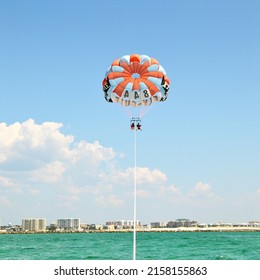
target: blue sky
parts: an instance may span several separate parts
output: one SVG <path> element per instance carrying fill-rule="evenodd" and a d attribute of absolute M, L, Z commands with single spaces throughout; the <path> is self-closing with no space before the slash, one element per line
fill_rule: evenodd
<path fill-rule="evenodd" d="M 19 224 L 24 217 L 47 217 L 47 224 L 61 217 L 79 217 L 85 223 L 103 223 L 109 220 L 132 219 L 133 205 L 133 149 L 134 137 L 129 128 L 129 116 L 121 106 L 107 103 L 104 98 L 101 84 L 106 71 L 112 61 L 126 54 L 138 53 L 157 58 L 172 82 L 168 100 L 155 106 L 142 118 L 143 130 L 137 137 L 137 174 L 138 202 L 137 217 L 144 223 L 173 220 L 183 217 L 205 222 L 243 222 L 260 219 L 260 109 L 260 36 L 259 1 L 209 1 L 203 0 L 191 1 L 135 1 L 9 1 L 1 0 L 0 5 L 0 78 L 1 109 L 0 114 L 0 218 L 3 224 L 10 222 Z"/>

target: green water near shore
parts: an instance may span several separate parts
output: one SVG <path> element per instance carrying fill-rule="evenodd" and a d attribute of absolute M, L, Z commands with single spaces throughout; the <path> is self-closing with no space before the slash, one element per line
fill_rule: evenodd
<path fill-rule="evenodd" d="M 133 249 L 133 235 L 130 231 L 129 233 L 77 233 L 55 234 L 4 234 L 0 235 L 0 259 L 19 260 L 131 260 Z M 137 232 L 137 248 L 136 252 L 138 260 L 234 260 L 260 260 L 260 232 Z"/>

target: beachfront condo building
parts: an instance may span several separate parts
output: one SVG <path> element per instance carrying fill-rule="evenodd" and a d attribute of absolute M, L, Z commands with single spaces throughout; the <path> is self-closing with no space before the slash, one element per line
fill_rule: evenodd
<path fill-rule="evenodd" d="M 117 221 L 112 221 L 106 222 L 106 225 L 109 226 L 113 225 L 114 226 L 117 228 L 133 228 L 134 224 L 134 221 L 132 220 L 115 220 Z M 136 226 L 141 226 L 141 223 L 138 219 L 136 222 Z"/>
<path fill-rule="evenodd" d="M 46 219 L 44 218 L 25 218 L 27 219 L 22 219 L 22 230 L 25 231 L 45 231 L 46 229 Z"/>
<path fill-rule="evenodd" d="M 80 228 L 80 219 L 78 218 L 67 218 L 63 219 L 57 219 L 57 229 L 68 230 L 79 230 Z"/>

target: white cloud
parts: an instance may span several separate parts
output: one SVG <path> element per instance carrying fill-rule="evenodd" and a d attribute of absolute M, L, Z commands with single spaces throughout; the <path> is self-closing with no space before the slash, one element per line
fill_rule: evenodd
<path fill-rule="evenodd" d="M 184 191 L 172 184 L 168 187 L 164 189 L 166 199 L 171 201 L 178 204 L 184 205 L 188 205 L 192 206 L 196 205 L 201 207 L 205 207 L 209 205 L 213 205 L 222 201 L 222 198 L 217 195 L 213 192 L 212 187 L 207 183 L 197 182 L 194 186 L 194 187 L 186 191 L 187 192 Z"/>
<path fill-rule="evenodd" d="M 111 194 L 107 196 L 103 195 L 101 195 L 97 196 L 95 201 L 97 205 L 104 206 L 120 207 L 120 206 L 124 205 L 124 200 L 117 196 L 118 195 Z"/>
<path fill-rule="evenodd" d="M 111 147 L 104 147 L 97 141 L 90 143 L 84 140 L 76 142 L 72 135 L 66 135 L 61 132 L 62 124 L 53 122 L 44 122 L 38 125 L 34 120 L 30 119 L 24 122 L 19 122 L 9 125 L 0 122 L 0 190 L 12 186 L 13 192 L 15 189 L 17 194 L 30 195 L 36 199 L 36 195 L 40 199 L 44 193 L 46 197 L 55 195 L 59 205 L 70 207 L 78 203 L 82 200 L 87 201 L 91 200 L 96 201 L 99 205 L 112 206 L 118 207 L 123 205 L 124 201 L 128 200 L 129 189 L 133 185 L 135 172 L 134 168 L 120 169 L 116 163 L 118 159 L 122 159 L 121 155 L 116 153 Z M 163 187 L 167 180 L 166 174 L 157 169 L 152 170 L 147 167 L 137 167 L 136 172 L 138 188 L 138 196 L 147 198 L 150 194 L 150 189 L 159 189 Z"/>
<path fill-rule="evenodd" d="M 166 175 L 159 170 L 157 169 L 151 170 L 147 167 L 142 167 L 144 168 L 139 167 L 136 172 L 137 174 L 137 183 L 140 184 L 146 183 L 151 184 L 160 184 L 165 183 L 167 179 Z"/>
<path fill-rule="evenodd" d="M 195 191 L 199 193 L 209 193 L 211 189 L 210 185 L 206 183 L 199 182 L 197 183 L 196 183 L 195 187 Z"/>
<path fill-rule="evenodd" d="M 102 162 L 106 162 L 111 160 L 115 157 L 115 153 L 112 148 L 105 148 L 97 142 L 89 143 L 85 141 L 75 142 L 74 137 L 70 135 L 65 135 L 59 130 L 63 127 L 61 123 L 49 122 L 45 122 L 41 124 L 37 124 L 31 119 L 22 123 L 16 123 L 8 126 L 4 123 L 0 123 L 0 160 L 2 170 L 12 170 L 16 171 L 21 170 L 36 171 L 33 175 L 34 180 L 35 179 L 45 176 L 45 182 L 52 173 L 56 176 L 61 176 L 64 171 L 69 166 L 80 164 L 98 165 Z M 51 176 L 50 181 L 54 180 Z M 42 176 L 38 173 L 44 174 Z"/>
<path fill-rule="evenodd" d="M 0 177 L 0 186 L 7 187 L 11 187 L 13 184 L 10 178 L 2 177 Z"/>
<path fill-rule="evenodd" d="M 65 159 L 70 156 L 71 152 L 70 147 L 74 140 L 73 136 L 66 136 L 59 131 L 62 126 L 62 123 L 46 122 L 37 125 L 31 118 L 29 120 L 22 123 L 18 122 L 8 126 L 4 123 L 0 123 L 0 161 L 2 169 L 10 171 L 10 170 L 19 171 L 30 170 L 35 170 L 43 167 L 44 163 L 50 163 L 54 161 L 58 158 L 61 159 Z"/>
<path fill-rule="evenodd" d="M 202 196 L 200 195 L 208 196 L 212 196 L 213 194 L 212 189 L 211 191 L 211 186 L 207 183 L 198 182 L 197 184 L 196 182 L 194 189 L 189 192 L 189 195 L 194 196 Z"/>
<path fill-rule="evenodd" d="M 168 188 L 168 191 L 172 194 L 176 195 L 180 195 L 181 193 L 181 192 L 175 185 L 171 184 Z"/>
<path fill-rule="evenodd" d="M 118 171 L 120 170 L 114 170 L 113 174 L 109 174 L 113 176 L 113 180 L 115 183 L 132 184 L 134 183 L 135 173 L 136 171 L 136 183 L 139 185 L 159 185 L 164 184 L 167 180 L 166 174 L 157 169 L 152 170 L 147 167 L 137 167 L 136 169 L 131 167 L 124 170 Z"/>
<path fill-rule="evenodd" d="M 66 169 L 65 166 L 65 164 L 60 161 L 53 161 L 55 162 L 48 163 L 43 166 L 40 168 L 34 171 L 32 171 L 31 176 L 31 180 L 33 181 L 46 183 L 53 184 L 51 183 L 56 183 L 62 181 L 62 176 Z"/>
<path fill-rule="evenodd" d="M 96 165 L 103 161 L 107 161 L 112 160 L 115 156 L 116 155 L 112 148 L 106 148 L 101 145 L 100 145 L 98 141 L 96 141 L 93 143 L 89 143 L 85 141 L 80 141 L 74 148 L 71 152 L 71 157 L 74 163 L 75 162 L 83 160 L 81 159 L 86 159 L 94 165 Z"/>

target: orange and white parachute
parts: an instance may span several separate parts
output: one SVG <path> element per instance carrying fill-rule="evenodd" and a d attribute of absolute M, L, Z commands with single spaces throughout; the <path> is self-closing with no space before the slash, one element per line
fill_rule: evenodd
<path fill-rule="evenodd" d="M 138 107 L 142 105 L 148 106 L 154 102 L 164 101 L 167 99 L 170 82 L 163 67 L 159 63 L 157 60 L 146 55 L 131 54 L 133 55 L 126 55 L 121 58 L 114 61 L 106 72 L 103 82 L 103 90 L 105 95 L 105 99 L 109 102 L 116 102 L 120 103 L 124 106 Z"/>

